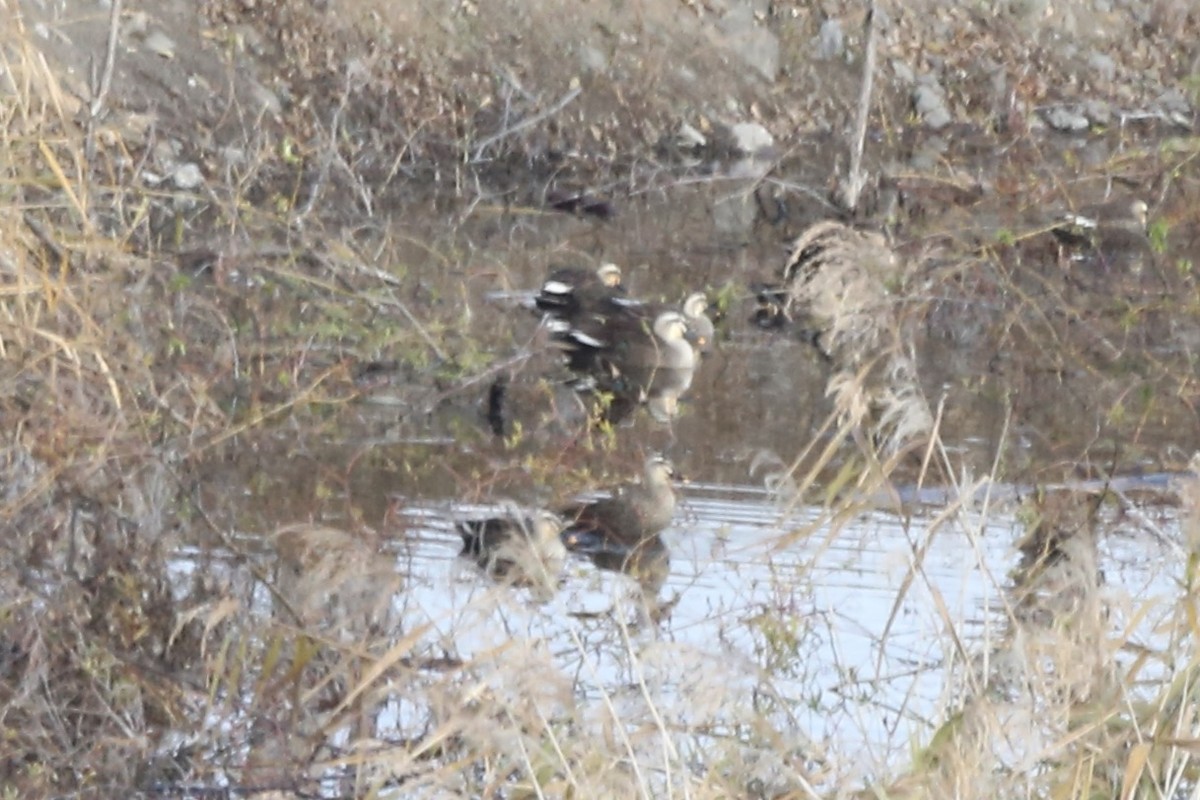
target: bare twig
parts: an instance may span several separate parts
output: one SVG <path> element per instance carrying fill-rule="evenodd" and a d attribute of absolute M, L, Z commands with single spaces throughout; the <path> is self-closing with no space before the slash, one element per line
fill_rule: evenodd
<path fill-rule="evenodd" d="M 28 227 L 54 257 L 56 265 L 65 270 L 68 264 L 68 255 L 66 251 L 59 243 L 51 231 L 30 213 L 26 212 L 23 216 L 23 220 Z"/>
<path fill-rule="evenodd" d="M 292 220 L 293 224 L 301 224 L 311 212 L 321 194 L 329 173 L 331 165 L 338 151 L 338 142 L 341 116 L 347 105 L 352 86 L 351 83 L 354 76 L 354 71 L 348 68 L 339 102 L 331 117 L 328 146 L 322 155 L 319 171 L 309 190 L 309 197 L 297 211 Z M 349 170 L 352 178 L 353 172 Z"/>
<path fill-rule="evenodd" d="M 854 211 L 867 181 L 862 169 L 862 158 L 872 95 L 877 45 L 877 5 L 875 0 L 868 0 L 868 6 L 865 27 L 867 36 L 860 93 L 853 139 L 851 141 L 849 174 L 840 194 L 839 201 L 847 210 Z"/>
<path fill-rule="evenodd" d="M 89 163 L 93 160 L 94 148 L 94 124 L 103 110 L 107 95 L 110 91 L 115 64 L 122 0 L 111 0 L 109 27 L 104 63 L 98 80 L 93 77 L 86 134 L 85 139 L 85 157 Z"/>
<path fill-rule="evenodd" d="M 89 110 L 92 119 L 97 117 L 103 106 L 111 87 L 112 77 L 114 71 L 120 19 L 122 4 L 122 0 L 112 0 L 105 59 L 98 86 L 92 86 L 93 95 Z"/>
<path fill-rule="evenodd" d="M 576 86 L 571 89 L 558 101 L 548 108 L 496 133 L 484 139 L 477 147 L 471 160 L 477 162 L 482 159 L 484 151 L 493 144 L 558 113 L 581 94 L 581 87 Z"/>

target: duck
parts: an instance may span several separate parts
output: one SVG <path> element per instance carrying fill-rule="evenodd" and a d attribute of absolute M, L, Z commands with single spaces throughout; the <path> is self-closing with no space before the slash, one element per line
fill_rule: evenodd
<path fill-rule="evenodd" d="M 711 352 L 715 339 L 715 330 L 713 322 L 707 313 L 709 305 L 707 295 L 703 292 L 693 292 L 686 297 L 681 306 L 680 310 L 687 323 L 687 339 L 693 346 L 696 352 L 703 355 Z"/>
<path fill-rule="evenodd" d="M 625 558 L 648 547 L 662 546 L 658 535 L 672 522 L 676 506 L 676 497 L 673 484 L 676 474 L 673 464 L 662 455 L 653 455 L 645 460 L 641 482 L 625 484 L 613 490 L 608 497 L 588 502 L 577 503 L 561 509 L 560 516 L 568 522 L 562 533 L 563 543 L 568 550 L 601 558 Z"/>
<path fill-rule="evenodd" d="M 610 311 L 584 320 L 561 335 L 559 341 L 568 354 L 568 366 L 578 372 L 600 371 L 618 374 L 640 368 L 694 369 L 697 362 L 696 350 L 688 340 L 688 321 L 680 311 L 662 310 L 651 320 L 639 313 Z"/>
<path fill-rule="evenodd" d="M 545 509 L 539 509 L 530 513 L 460 521 L 457 526 L 463 544 L 460 556 L 471 558 L 492 577 L 509 580 L 516 584 L 550 588 L 554 586 L 565 563 L 567 551 L 561 535 L 566 524 L 561 517 Z"/>
<path fill-rule="evenodd" d="M 1113 239 L 1143 239 L 1147 236 L 1149 224 L 1149 208 L 1147 203 L 1139 198 L 1126 198 L 1084 206 L 1078 209 L 1061 213 L 1056 216 L 1051 232 L 1062 244 L 1073 246 L 1094 246 Z"/>
<path fill-rule="evenodd" d="M 570 385 L 580 394 L 603 393 L 610 396 L 610 401 L 601 407 L 601 419 L 610 424 L 619 424 L 641 406 L 646 406 L 658 422 L 670 422 L 678 412 L 678 400 L 690 387 L 699 357 L 688 338 L 688 323 L 679 311 L 667 310 L 659 313 L 652 321 L 632 311 L 597 315 L 557 337 L 559 346 L 565 351 L 567 367 L 578 376 L 570 381 Z"/>
<path fill-rule="evenodd" d="M 596 315 L 630 315 L 647 319 L 652 318 L 665 311 L 677 310 L 684 318 L 687 325 L 686 337 L 698 354 L 710 353 L 715 337 L 714 323 L 707 313 L 709 302 L 706 293 L 698 291 L 689 294 L 678 307 L 663 303 L 646 303 L 631 299 L 617 298 L 595 309 Z"/>
<path fill-rule="evenodd" d="M 553 330 L 567 330 L 577 317 L 596 305 L 608 303 L 624 295 L 621 267 L 614 263 L 604 263 L 593 271 L 579 266 L 559 267 L 548 275 L 534 299 L 534 305 L 537 311 L 545 315 Z"/>

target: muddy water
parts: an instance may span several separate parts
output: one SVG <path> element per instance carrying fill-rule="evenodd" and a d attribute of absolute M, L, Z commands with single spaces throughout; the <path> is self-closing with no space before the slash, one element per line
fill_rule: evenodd
<path fill-rule="evenodd" d="M 401 631 L 430 627 L 420 646 L 466 659 L 524 646 L 544 654 L 586 709 L 612 702 L 630 728 L 658 714 L 684 731 L 727 731 L 769 720 L 776 730 L 875 764 L 888 762 L 928 735 L 954 697 L 946 669 L 966 654 L 983 655 L 1002 626 L 1001 602 L 1019 528 L 1012 503 L 947 524 L 933 523 L 950 500 L 898 514 L 876 509 L 830 523 L 819 485 L 802 498 L 771 495 L 785 466 L 814 441 L 830 414 L 827 365 L 805 341 L 751 328 L 749 282 L 776 270 L 787 236 L 825 212 L 805 194 L 781 220 L 766 220 L 749 182 L 707 179 L 657 189 L 621 203 L 615 218 L 603 221 L 498 205 L 449 205 L 432 221 L 407 210 L 404 235 L 415 241 L 408 270 L 413 296 L 462 305 L 462 330 L 490 356 L 464 379 L 389 399 L 387 386 L 336 412 L 335 424 L 317 435 L 300 429 L 232 458 L 209 488 L 248 492 L 253 501 L 237 525 L 252 532 L 305 518 L 366 529 L 379 537 L 406 586 L 393 600 Z M 954 475 L 996 475 L 1010 496 L 1040 482 L 1177 470 L 1200 445 L 1192 375 L 1200 321 L 1168 318 L 1164 298 L 1192 288 L 1173 267 L 1181 259 L 1200 260 L 1197 243 L 1180 237 L 1146 266 L 1145 253 L 1077 266 L 1052 243 L 1038 239 L 982 258 L 976 248 L 1003 230 L 1020 230 L 1029 208 L 995 197 L 972 209 L 922 198 L 923 209 L 897 234 L 904 254 L 930 260 L 908 290 L 922 382 L 930 403 L 941 410 L 941 434 Z M 665 423 L 641 412 L 599 440 L 580 435 L 580 420 L 567 414 L 547 422 L 541 406 L 526 411 L 523 440 L 502 443 L 489 429 L 482 409 L 497 364 L 512 364 L 512 395 L 537 406 L 541 377 L 565 378 L 556 357 L 539 344 L 536 319 L 492 293 L 536 286 L 553 263 L 621 263 L 635 295 L 673 301 L 698 288 L 725 298 L 717 349 L 697 373 L 677 419 Z M 666 452 L 692 481 L 666 540 L 670 568 L 649 588 L 581 561 L 572 562 L 558 595 L 543 604 L 523 591 L 496 586 L 458 555 L 453 522 L 507 502 L 549 504 L 630 476 L 649 449 Z M 1151 603 L 1176 557 L 1177 524 L 1168 508 L 1159 525 L 1162 542 L 1127 524 L 1102 540 L 1107 590 L 1121 609 Z M 379 719 L 385 733 L 403 737 L 412 707 L 397 705 Z M 558 466 L 552 479 L 526 466 L 532 457 Z M 1150 481 L 1150 508 L 1169 493 Z M 571 479 L 583 465 L 596 477 L 591 483 Z M 902 489 L 916 477 L 911 470 L 895 476 Z"/>

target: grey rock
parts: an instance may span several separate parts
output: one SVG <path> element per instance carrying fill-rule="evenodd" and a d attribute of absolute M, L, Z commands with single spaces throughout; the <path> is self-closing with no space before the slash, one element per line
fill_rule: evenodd
<path fill-rule="evenodd" d="M 147 35 L 144 41 L 144 45 L 147 50 L 161 57 L 169 59 L 174 58 L 176 47 L 174 40 L 160 30 L 155 30 Z"/>
<path fill-rule="evenodd" d="M 589 45 L 585 44 L 580 47 L 578 54 L 581 67 L 585 72 L 598 73 L 603 73 L 608 69 L 609 63 L 608 59 L 603 52 Z"/>
<path fill-rule="evenodd" d="M 954 120 L 945 103 L 944 97 L 940 89 L 932 85 L 922 83 L 916 87 L 913 93 L 913 101 L 915 110 L 922 119 L 926 126 L 934 130 L 939 130 L 947 126 Z"/>
<path fill-rule="evenodd" d="M 1192 111 L 1191 105 L 1182 90 L 1176 86 L 1162 93 L 1155 99 L 1154 104 L 1169 115 L 1190 115 Z"/>
<path fill-rule="evenodd" d="M 1116 75 L 1116 62 L 1112 57 L 1106 54 L 1094 51 L 1088 57 L 1087 62 L 1088 68 L 1101 78 L 1107 81 L 1111 81 L 1115 79 Z"/>
<path fill-rule="evenodd" d="M 732 6 L 717 24 L 717 30 L 722 34 L 728 48 L 744 62 L 769 81 L 774 81 L 778 76 L 780 65 L 780 48 L 778 39 L 773 33 L 759 26 L 756 21 L 754 9 L 749 4 Z"/>
<path fill-rule="evenodd" d="M 178 189 L 185 190 L 192 190 L 200 187 L 204 182 L 203 174 L 198 165 L 191 162 L 186 162 L 178 165 L 171 174 L 171 181 Z"/>
<path fill-rule="evenodd" d="M 748 65 L 770 82 L 775 82 L 780 68 L 780 46 L 777 37 L 768 30 L 756 28 L 731 39 L 729 43 L 732 50 Z"/>
<path fill-rule="evenodd" d="M 1084 102 L 1082 112 L 1093 125 L 1107 125 L 1111 122 L 1113 115 L 1112 109 L 1108 103 L 1100 99 L 1091 99 Z"/>
<path fill-rule="evenodd" d="M 829 18 L 821 25 L 816 42 L 818 59 L 829 60 L 842 57 L 845 52 L 845 37 L 840 20 L 836 18 Z"/>
<path fill-rule="evenodd" d="M 775 144 L 773 136 L 765 127 L 758 123 L 752 122 L 739 122 L 730 127 L 733 148 L 738 152 L 748 155 L 762 154 L 771 149 Z"/>
<path fill-rule="evenodd" d="M 1043 110 L 1042 115 L 1045 120 L 1053 129 L 1065 132 L 1077 132 L 1086 131 L 1090 126 L 1089 119 L 1075 106 L 1060 105 Z"/>
<path fill-rule="evenodd" d="M 892 68 L 897 80 L 906 84 L 912 84 L 916 82 L 916 73 L 907 63 L 898 59 L 893 59 L 891 63 Z"/>

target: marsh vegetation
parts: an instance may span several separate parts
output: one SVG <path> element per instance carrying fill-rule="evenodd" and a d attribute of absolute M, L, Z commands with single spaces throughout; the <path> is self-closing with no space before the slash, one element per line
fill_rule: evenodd
<path fill-rule="evenodd" d="M 157 11 L 0 0 L 0 526 L 0 797 L 1192 797 L 1198 790 L 1196 566 L 1200 543 L 1200 140 L 1196 135 L 1196 12 L 1161 2 L 1141 22 L 1142 39 L 1103 62 L 1050 46 L 1081 2 L 1039 19 L 1000 3 L 918 19 L 898 8 L 883 31 L 863 167 L 871 178 L 855 215 L 837 208 L 863 45 L 858 6 L 776 3 L 743 19 L 704 3 L 479 4 L 164 3 Z M 544 326 L 516 300 L 557 266 L 619 264 L 631 294 L 664 305 L 706 292 L 717 339 L 669 403 L 612 413 L 612 386 L 581 396 Z M 461 556 L 460 522 L 564 508 L 640 473 L 652 453 L 665 453 L 685 476 L 670 525 L 634 559 L 569 558 L 560 578 L 531 587 Z M 762 286 L 808 258 L 791 246 L 814 223 L 835 218 L 888 249 L 896 262 L 782 296 L 783 330 L 762 329 Z M 1069 134 L 1036 120 L 1081 84 L 1122 113 Z M 902 65 L 929 67 L 953 124 L 935 131 Z M 736 124 L 753 121 L 775 140 L 752 157 L 739 156 Z M 986 59 L 936 44 L 968 35 Z M 1071 83 L 1081 59 L 1105 79 Z M 1134 13 L 1119 2 L 1100 15 L 1107 25 Z M 1100 210 L 1098 230 L 1062 217 Z M 776 63 L 760 59 L 765 33 L 777 43 Z M 835 48 L 829 19 L 851 31 Z"/>

